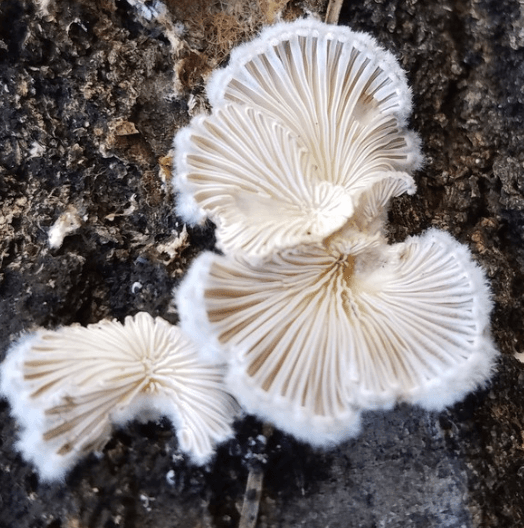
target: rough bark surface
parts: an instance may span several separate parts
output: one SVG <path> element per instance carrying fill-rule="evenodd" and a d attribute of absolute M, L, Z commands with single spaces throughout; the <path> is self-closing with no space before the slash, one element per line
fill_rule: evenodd
<path fill-rule="evenodd" d="M 250 417 L 238 424 L 238 437 L 220 448 L 213 464 L 195 469 L 179 452 L 169 423 L 134 424 L 114 434 L 100 458 L 92 456 L 76 467 L 63 484 L 45 485 L 15 451 L 16 427 L 5 401 L 0 400 L 0 527 L 25 528 L 176 528 L 237 526 L 249 467 L 255 460 L 264 464 L 265 478 L 257 527 L 363 528 L 510 527 L 524 526 L 524 367 L 513 355 L 524 350 L 524 4 L 516 0 L 445 0 L 437 3 L 412 0 L 346 0 L 339 22 L 370 33 L 398 56 L 412 84 L 415 106 L 411 125 L 422 136 L 427 165 L 416 175 L 418 194 L 395 200 L 390 215 L 390 236 L 397 241 L 433 226 L 447 230 L 469 247 L 490 277 L 495 305 L 492 320 L 493 337 L 503 354 L 491 386 L 438 415 L 403 405 L 388 413 L 367 413 L 362 435 L 327 452 L 317 452 L 276 431 L 265 445 L 261 441 L 262 424 Z M 105 317 L 120 318 L 142 310 L 177 322 L 171 292 L 197 253 L 214 246 L 213 229 L 188 229 L 187 241 L 173 210 L 173 197 L 169 184 L 169 154 L 174 133 L 203 102 L 202 89 L 204 76 L 224 60 L 233 44 L 249 37 L 281 9 L 290 20 L 306 12 L 324 13 L 324 2 L 168 0 L 168 18 L 148 21 L 142 3 L 119 0 L 50 1 L 2 0 L 0 12 L 0 360 L 16 336 L 35 327 L 95 322 Z M 56 248 L 49 247 L 48 230 L 67 211 L 77 224 Z"/>

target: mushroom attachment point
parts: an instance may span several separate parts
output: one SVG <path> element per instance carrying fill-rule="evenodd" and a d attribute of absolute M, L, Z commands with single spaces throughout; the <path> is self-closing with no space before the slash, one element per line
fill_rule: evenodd
<path fill-rule="evenodd" d="M 385 177 L 405 179 L 422 163 L 418 137 L 404 127 L 411 108 L 411 94 L 404 74 L 393 55 L 382 48 L 369 35 L 311 20 L 300 21 L 278 24 L 264 30 L 257 39 L 234 49 L 228 67 L 216 72 L 209 81 L 207 91 L 213 110 L 211 115 L 197 117 L 175 137 L 175 174 L 173 182 L 178 195 L 177 213 L 187 222 L 194 223 L 210 218 L 217 225 L 217 245 L 226 253 L 237 252 L 256 260 L 277 251 L 301 244 L 320 242 L 342 227 L 353 215 L 361 192 L 377 180 Z"/>
<path fill-rule="evenodd" d="M 227 386 L 247 410 L 272 422 L 283 430 L 315 445 L 327 445 L 358 433 L 360 410 L 389 408 L 398 402 L 407 401 L 431 409 L 441 409 L 461 399 L 469 392 L 482 385 L 491 373 L 496 353 L 488 329 L 491 301 L 483 273 L 472 260 L 468 250 L 445 232 L 430 230 L 424 235 L 393 245 L 338 236 L 327 245 L 308 244 L 274 254 L 260 264 L 235 255 L 221 256 L 207 252 L 197 259 L 176 293 L 182 328 L 199 341 L 199 346 L 212 357 L 220 357 L 228 362 Z"/>
<path fill-rule="evenodd" d="M 11 347 L 0 369 L 0 391 L 9 399 L 13 415 L 21 426 L 20 437 L 17 446 L 25 458 L 34 464 L 43 480 L 62 479 L 77 461 L 91 452 L 100 452 L 108 440 L 114 425 L 121 425 L 132 419 L 149 420 L 166 416 L 174 425 L 180 448 L 197 464 L 205 463 L 214 453 L 215 444 L 232 436 L 231 424 L 239 410 L 238 404 L 226 390 L 223 380 L 225 366 L 205 364 L 200 361 L 193 343 L 176 326 L 142 312 L 126 318 L 125 324 L 107 320 L 84 327 L 77 325 L 51 330 L 40 329 L 22 338 Z"/>

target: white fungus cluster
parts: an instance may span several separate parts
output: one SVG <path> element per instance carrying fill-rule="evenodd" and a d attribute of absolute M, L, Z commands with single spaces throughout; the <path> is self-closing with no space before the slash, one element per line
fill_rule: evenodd
<path fill-rule="evenodd" d="M 151 420 L 168 417 L 175 427 L 180 449 L 199 465 L 205 462 L 214 454 L 215 444 L 232 436 L 231 422 L 238 413 L 238 404 L 224 388 L 224 366 L 204 364 L 199 358 L 195 346 L 178 327 L 142 312 L 132 317 L 127 317 L 124 324 L 107 320 L 85 327 L 74 325 L 53 330 L 41 329 L 24 337 L 12 346 L 0 368 L 0 392 L 9 399 L 13 413 L 21 428 L 17 447 L 26 459 L 33 462 L 43 480 L 60 479 L 81 458 L 92 452 L 100 452 L 109 439 L 114 426 L 122 425 L 132 419 Z"/>
<path fill-rule="evenodd" d="M 389 245 L 384 234 L 388 204 L 393 197 L 416 191 L 410 172 L 422 164 L 418 138 L 405 128 L 412 104 L 406 78 L 394 57 L 367 35 L 308 19 L 266 28 L 257 39 L 234 50 L 228 66 L 213 75 L 206 90 L 213 109 L 211 115 L 200 116 L 175 136 L 175 188 L 178 193 L 178 212 L 189 224 L 211 219 L 216 225 L 217 244 L 224 254 L 205 253 L 196 259 L 176 294 L 182 328 L 193 338 L 206 360 L 228 363 L 227 386 L 246 410 L 315 445 L 325 445 L 358 433 L 361 410 L 389 408 L 401 400 L 438 410 L 461 399 L 488 379 L 497 353 L 489 336 L 490 295 L 484 276 L 465 247 L 444 232 L 433 230 L 398 244 Z"/>

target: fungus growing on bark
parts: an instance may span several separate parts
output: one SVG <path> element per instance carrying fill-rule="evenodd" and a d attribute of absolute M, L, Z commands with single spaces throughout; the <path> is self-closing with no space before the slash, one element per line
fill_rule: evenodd
<path fill-rule="evenodd" d="M 421 161 L 418 137 L 404 128 L 411 108 L 411 96 L 404 74 L 393 56 L 365 34 L 311 20 L 300 20 L 290 24 L 281 23 L 264 30 L 258 38 L 235 49 L 228 66 L 213 75 L 206 89 L 214 112 L 209 116 L 199 116 L 175 137 L 175 189 L 179 192 L 177 211 L 186 222 L 195 223 L 209 217 L 217 224 L 217 244 L 222 250 L 258 257 L 299 244 L 319 242 L 345 225 L 352 216 L 364 189 L 386 177 L 410 180 L 409 191 L 414 192 L 414 184 L 406 172 L 417 168 Z"/>
<path fill-rule="evenodd" d="M 275 253 L 259 264 L 241 257 L 206 253 L 197 258 L 176 294 L 182 328 L 198 341 L 208 355 L 228 360 L 227 386 L 247 411 L 259 415 L 303 440 L 320 446 L 358 433 L 359 409 L 388 408 L 400 401 L 418 404 L 428 409 L 441 409 L 459 400 L 483 383 L 490 375 L 496 351 L 489 336 L 488 324 L 491 302 L 483 273 L 472 260 L 468 250 L 445 232 L 431 230 L 421 237 L 411 237 L 404 243 L 388 245 L 340 234 L 326 245 L 310 244 Z"/>
<path fill-rule="evenodd" d="M 238 405 L 225 389 L 223 382 L 224 366 L 204 364 L 199 360 L 194 345 L 177 327 L 146 313 L 140 313 L 132 317 L 127 317 L 124 324 L 107 320 L 85 327 L 74 325 L 53 331 L 42 329 L 23 338 L 13 345 L 0 369 L 0 391 L 9 399 L 13 414 L 21 426 L 20 437 L 17 446 L 25 458 L 33 462 L 43 480 L 60 479 L 83 456 L 102 449 L 110 436 L 114 424 L 121 425 L 134 418 L 146 420 L 167 416 L 174 425 L 180 448 L 197 464 L 205 463 L 214 452 L 214 445 L 232 435 L 231 423 L 238 411 Z"/>

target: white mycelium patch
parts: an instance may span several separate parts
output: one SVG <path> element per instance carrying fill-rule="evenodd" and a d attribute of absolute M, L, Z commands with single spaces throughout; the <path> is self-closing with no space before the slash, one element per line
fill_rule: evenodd
<path fill-rule="evenodd" d="M 181 450 L 185 452 L 197 463 L 204 463 L 213 455 L 215 443 L 232 436 L 231 423 L 238 411 L 238 405 L 225 389 L 223 381 L 224 367 L 204 364 L 199 360 L 193 343 L 176 327 L 159 318 L 154 319 L 148 313 L 126 318 L 125 324 L 107 320 L 85 327 L 75 325 L 52 331 L 43 329 L 23 338 L 10 349 L 1 369 L 1 391 L 10 401 L 13 414 L 21 425 L 20 438 L 17 445 L 25 458 L 33 462 L 44 480 L 60 478 L 84 455 L 101 450 L 109 438 L 114 424 L 122 424 L 134 418 L 145 420 L 167 416 L 174 425 Z"/>

